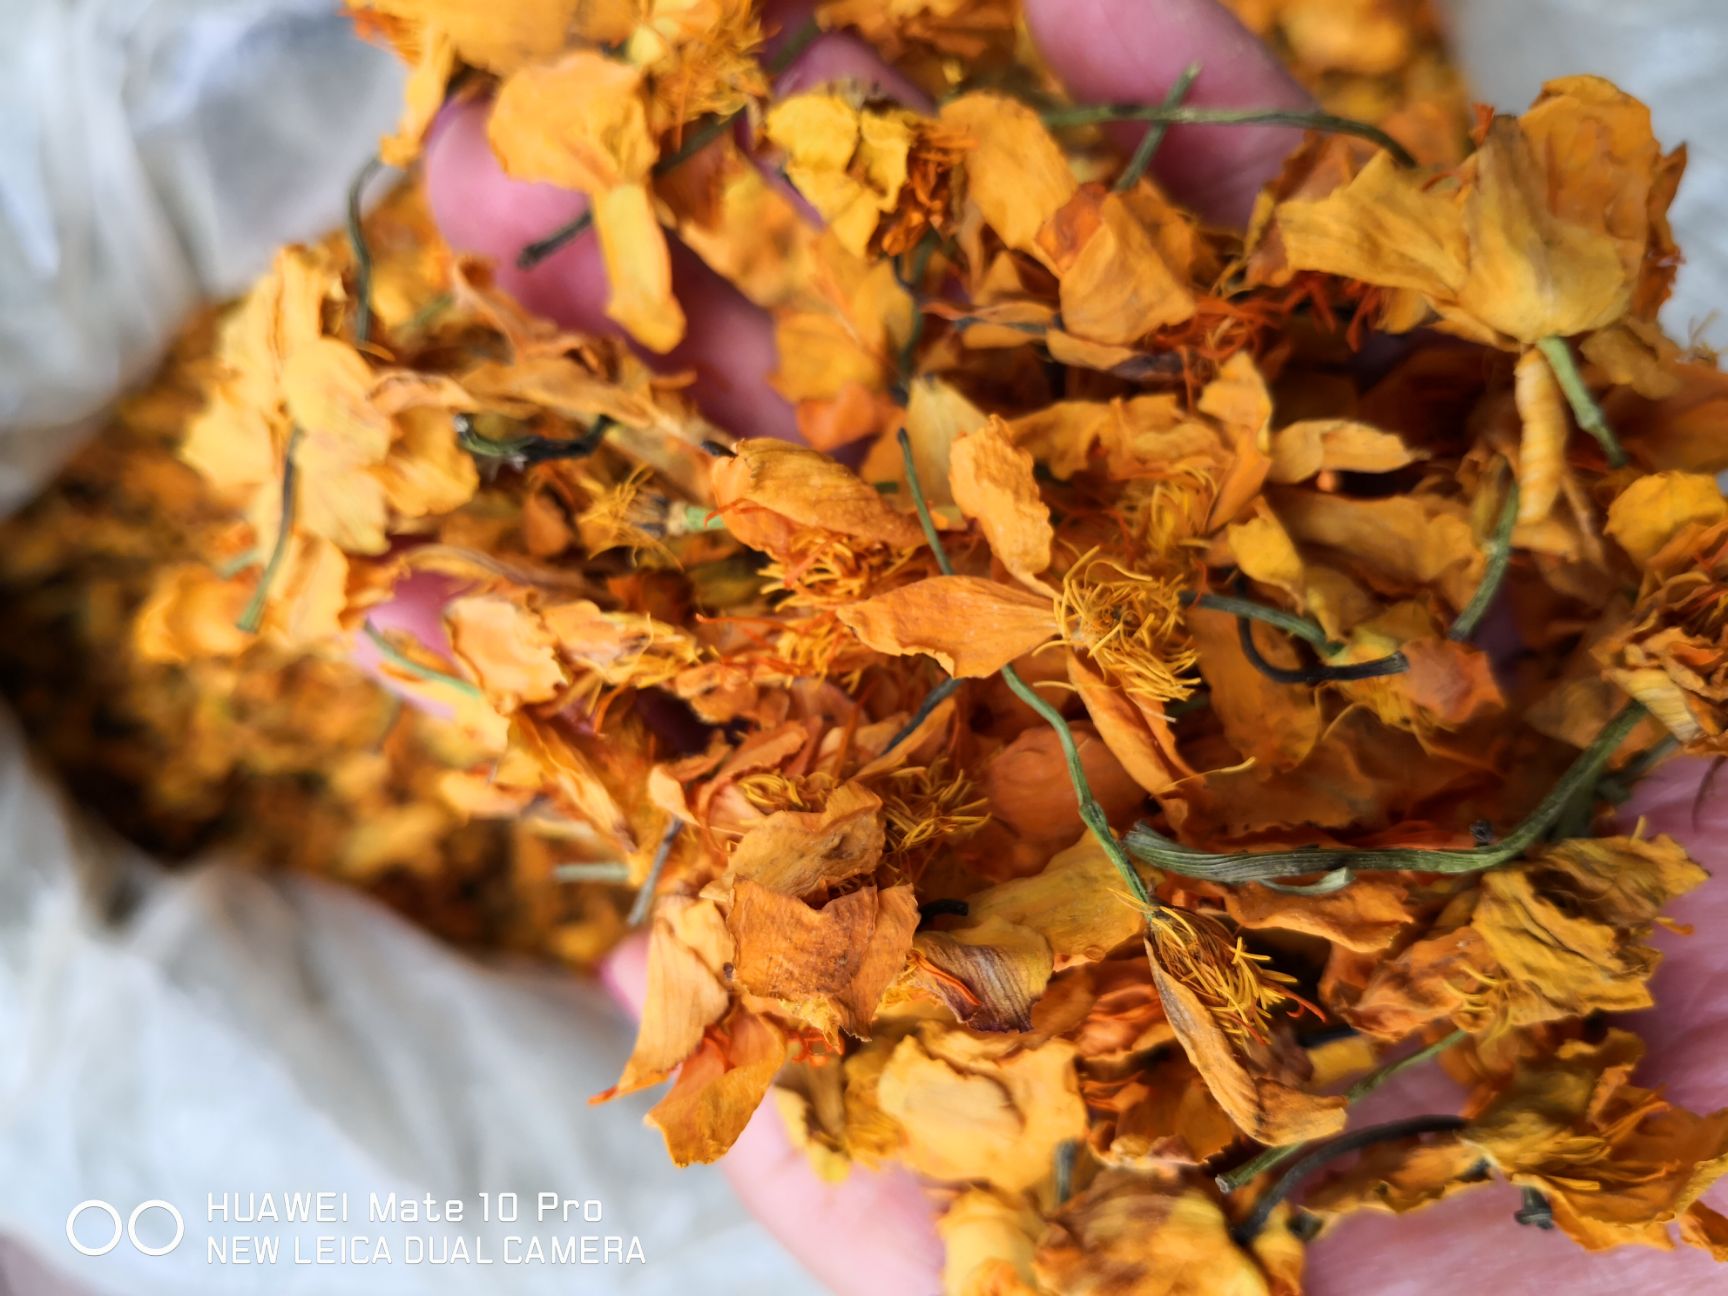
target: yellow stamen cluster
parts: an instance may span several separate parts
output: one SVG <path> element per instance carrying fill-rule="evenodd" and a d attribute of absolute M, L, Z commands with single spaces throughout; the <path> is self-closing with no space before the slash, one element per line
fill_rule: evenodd
<path fill-rule="evenodd" d="M 823 609 L 849 605 L 869 596 L 887 579 L 906 567 L 914 556 L 913 551 L 898 550 L 878 545 L 856 548 L 845 537 L 829 533 L 812 532 L 795 540 L 793 553 L 766 564 L 762 570 L 767 595 L 784 595 L 777 605 L 778 609 L 815 608 Z"/>
<path fill-rule="evenodd" d="M 987 799 L 977 795 L 975 786 L 961 771 L 951 769 L 946 757 L 939 757 L 927 766 L 896 770 L 885 777 L 886 786 L 880 788 L 889 847 L 905 853 L 936 841 L 951 842 L 977 832 L 989 819 Z"/>
<path fill-rule="evenodd" d="M 1066 573 L 1054 606 L 1062 642 L 1088 656 L 1126 691 L 1157 702 L 1185 699 L 1192 693 L 1197 651 L 1184 630 L 1179 584 L 1171 580 L 1129 571 L 1092 551 L 1081 557 Z"/>
<path fill-rule="evenodd" d="M 820 811 L 836 785 L 833 776 L 823 771 L 802 776 L 790 775 L 780 771 L 764 771 L 739 777 L 735 785 L 752 807 L 765 813 L 784 811 Z"/>
<path fill-rule="evenodd" d="M 1247 951 L 1239 938 L 1228 933 L 1217 920 L 1206 915 L 1165 908 L 1148 925 L 1159 965 L 1197 994 L 1221 1029 L 1238 1044 L 1265 1043 L 1270 1037 L 1271 1011 L 1293 999 L 1284 987 L 1294 983 L 1294 978 L 1270 968 L 1268 956 Z"/>
<path fill-rule="evenodd" d="M 649 551 L 671 558 L 671 554 L 663 542 L 667 527 L 667 500 L 644 493 L 644 486 L 654 476 L 649 468 L 639 467 L 622 480 L 612 484 L 589 483 L 595 491 L 592 501 L 577 518 L 578 533 L 585 548 L 593 554 L 617 548 L 628 548 L 634 556 Z"/>

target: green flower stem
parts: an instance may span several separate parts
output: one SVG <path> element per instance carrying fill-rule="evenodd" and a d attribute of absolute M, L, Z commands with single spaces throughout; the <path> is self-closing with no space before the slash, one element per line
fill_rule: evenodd
<path fill-rule="evenodd" d="M 1610 466 L 1617 468 L 1627 464 L 1626 454 L 1596 401 L 1585 384 L 1570 346 L 1562 337 L 1552 336 L 1540 340 L 1536 345 L 1550 366 L 1580 426 L 1602 446 Z"/>
<path fill-rule="evenodd" d="M 646 921 L 652 909 L 659 882 L 677 840 L 684 826 L 682 820 L 672 819 L 668 824 L 659 842 L 648 873 L 637 893 L 626 919 L 628 926 L 635 927 Z"/>
<path fill-rule="evenodd" d="M 1399 649 L 1385 656 L 1366 661 L 1336 665 L 1324 663 L 1311 667 L 1285 668 L 1268 661 L 1260 651 L 1252 634 L 1252 620 L 1244 616 L 1237 619 L 1239 646 L 1246 659 L 1263 675 L 1281 684 L 1312 686 L 1328 682 L 1358 681 L 1402 673 L 1409 669 L 1408 659 Z"/>
<path fill-rule="evenodd" d="M 359 170 L 349 188 L 347 196 L 347 233 L 355 263 L 355 310 L 354 337 L 356 346 L 363 347 L 369 342 L 372 320 L 370 289 L 373 270 L 373 260 L 364 236 L 362 207 L 365 187 L 384 167 L 378 155 L 372 155 Z"/>
<path fill-rule="evenodd" d="M 1399 142 L 1376 125 L 1327 113 L 1270 109 L 1229 109 L 1166 105 L 1108 104 L 1075 106 L 1043 112 L 1042 122 L 1054 128 L 1101 124 L 1116 121 L 1138 121 L 1169 125 L 1284 125 L 1323 132 L 1353 135 L 1366 139 L 1386 150 L 1400 166 L 1415 167 L 1415 159 Z"/>
<path fill-rule="evenodd" d="M 1179 596 L 1182 604 L 1260 621 L 1278 628 L 1310 643 L 1323 654 L 1330 656 L 1343 650 L 1344 645 L 1331 639 L 1318 623 L 1309 618 L 1234 596 L 1185 591 Z"/>
<path fill-rule="evenodd" d="M 811 15 L 785 41 L 765 65 L 768 72 L 776 76 L 782 72 L 806 50 L 822 32 L 821 24 Z"/>
<path fill-rule="evenodd" d="M 1009 664 L 999 672 L 1013 693 L 1052 727 L 1061 745 L 1075 791 L 1082 821 L 1096 837 L 1142 911 L 1150 914 L 1162 908 L 1153 898 L 1092 793 L 1070 726 L 1058 710 L 1035 692 Z M 935 525 L 920 481 L 907 432 L 902 428 L 898 434 L 908 485 L 925 536 L 943 575 L 955 574 Z"/>
<path fill-rule="evenodd" d="M 897 439 L 902 455 L 909 491 L 928 544 L 936 560 L 939 570 L 945 575 L 955 575 L 954 569 L 936 527 L 921 483 L 907 430 L 903 427 L 897 432 Z"/>
<path fill-rule="evenodd" d="M 1463 1129 L 1467 1123 L 1457 1116 L 1421 1116 L 1349 1132 L 1315 1146 L 1298 1159 L 1285 1175 L 1258 1200 L 1252 1212 L 1231 1230 L 1232 1239 L 1244 1246 L 1258 1236 L 1273 1212 L 1310 1174 L 1336 1158 L 1380 1143 L 1432 1133 L 1452 1133 Z"/>
<path fill-rule="evenodd" d="M 550 438 L 531 436 L 496 439 L 481 436 L 468 414 L 458 413 L 453 416 L 459 447 L 478 458 L 514 461 L 521 466 L 559 459 L 581 458 L 593 453 L 615 422 L 608 416 L 600 414 L 581 436 L 574 438 Z"/>
<path fill-rule="evenodd" d="M 596 882 L 616 885 L 628 882 L 629 870 L 625 863 L 609 861 L 593 862 L 570 862 L 554 866 L 553 875 L 556 880 L 567 882 Z"/>
<path fill-rule="evenodd" d="M 1082 820 L 1104 848 L 1106 854 L 1123 879 L 1139 907 L 1148 912 L 1161 908 L 1151 895 L 1090 789 L 1072 732 L 1065 718 L 1020 677 L 1010 664 L 1001 669 L 1001 676 L 1017 697 L 1049 723 L 1059 739 L 1076 793 Z"/>
<path fill-rule="evenodd" d="M 1124 170 L 1112 186 L 1119 193 L 1132 189 L 1146 171 L 1168 132 L 1170 123 L 1166 121 L 1158 121 L 1151 124 L 1143 136 Z M 1201 64 L 1193 63 L 1188 66 L 1172 84 L 1161 106 L 1167 109 L 1178 108 L 1200 74 Z"/>
<path fill-rule="evenodd" d="M 1358 1080 L 1344 1093 L 1347 1103 L 1352 1104 L 1373 1092 L 1399 1073 L 1429 1060 L 1467 1038 L 1467 1031 L 1455 1030 L 1442 1038 L 1408 1055 L 1388 1063 Z M 1312 1145 L 1311 1141 L 1267 1148 L 1250 1160 L 1230 1172 L 1216 1176 L 1215 1182 L 1222 1193 L 1228 1195 L 1239 1190 L 1254 1179 L 1294 1158 Z"/>
<path fill-rule="evenodd" d="M 285 448 L 280 512 L 278 531 L 266 564 L 252 595 L 236 624 L 243 632 L 256 634 L 261 624 L 271 587 L 286 556 L 293 529 L 293 519 L 296 497 L 297 472 L 296 453 L 303 431 L 296 425 L 292 430 Z"/>
<path fill-rule="evenodd" d="M 1461 611 L 1448 632 L 1448 639 L 1468 642 L 1495 598 L 1508 570 L 1512 551 L 1512 535 L 1517 521 L 1520 498 L 1518 485 L 1515 479 L 1509 483 L 1507 495 L 1489 541 L 1483 575 L 1469 602 Z"/>
<path fill-rule="evenodd" d="M 406 322 L 405 331 L 410 334 L 417 334 L 428 328 L 433 321 L 455 304 L 454 296 L 445 291 L 430 299 Z"/>
<path fill-rule="evenodd" d="M 397 669 L 422 679 L 447 685 L 467 695 L 478 698 L 483 696 L 481 689 L 472 682 L 417 661 L 399 650 L 388 638 L 368 621 L 363 624 L 362 631 L 384 660 Z"/>
<path fill-rule="evenodd" d="M 896 732 L 881 752 L 884 756 L 893 751 L 914 734 L 943 701 L 957 692 L 965 681 L 957 677 L 950 677 L 934 687 L 923 699 L 905 724 Z"/>
<path fill-rule="evenodd" d="M 1593 744 L 1581 753 L 1534 810 L 1503 839 L 1491 845 L 1467 849 L 1304 849 L 1256 853 L 1213 853 L 1191 848 L 1166 838 L 1142 821 L 1127 836 L 1127 847 L 1138 859 L 1165 871 L 1225 884 L 1261 882 L 1349 868 L 1352 872 L 1400 870 L 1446 874 L 1465 874 L 1498 867 L 1522 855 L 1545 835 L 1579 791 L 1595 785 L 1617 749 L 1646 714 L 1641 704 L 1632 701 L 1606 725 Z"/>
<path fill-rule="evenodd" d="M 1291 669 L 1280 667 L 1266 660 L 1253 640 L 1249 622 L 1259 621 L 1283 630 L 1310 643 L 1324 656 L 1334 656 L 1346 646 L 1329 638 L 1322 627 L 1311 619 L 1238 597 L 1184 591 L 1179 598 L 1184 607 L 1195 606 L 1234 615 L 1238 620 L 1239 639 L 1244 654 L 1255 669 L 1279 683 L 1306 685 L 1376 678 L 1408 671 L 1408 660 L 1398 651 L 1372 661 Z"/>

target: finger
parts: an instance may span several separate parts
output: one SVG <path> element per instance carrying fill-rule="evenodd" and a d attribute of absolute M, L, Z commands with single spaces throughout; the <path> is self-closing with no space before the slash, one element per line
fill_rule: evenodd
<path fill-rule="evenodd" d="M 522 247 L 573 220 L 587 208 L 584 196 L 552 186 L 514 181 L 504 174 L 486 138 L 487 103 L 470 102 L 448 108 L 427 145 L 425 167 L 428 196 L 441 233 L 454 248 L 494 259 L 499 285 L 529 309 L 576 331 L 615 336 L 622 331 L 604 312 L 609 293 L 599 246 L 589 231 L 526 271 L 514 264 Z M 644 356 L 659 369 L 694 370 L 698 378 L 691 392 L 706 415 L 735 434 L 797 438 L 793 408 L 768 383 L 778 364 L 772 320 L 674 239 L 671 249 L 673 287 L 688 321 L 687 339 L 665 356 Z"/>
<path fill-rule="evenodd" d="M 882 1292 L 924 1293 L 940 1290 L 941 1246 L 934 1231 L 932 1207 L 915 1178 L 903 1170 L 876 1172 L 858 1169 L 837 1185 L 819 1181 L 804 1154 L 792 1145 L 777 1110 L 767 1101 L 719 1165 L 748 1211 L 828 1289 L 843 1296 L 874 1296 Z M 616 1000 L 638 1017 L 647 993 L 647 941 L 639 936 L 621 944 L 601 967 L 601 979 Z"/>
<path fill-rule="evenodd" d="M 1202 71 L 1184 102 L 1197 106 L 1303 109 L 1314 105 L 1273 54 L 1215 0 L 1026 0 L 1026 20 L 1042 54 L 1078 102 L 1157 104 L 1188 65 L 1198 62 Z M 1182 126 L 1171 129 L 1152 164 L 1156 174 L 1173 195 L 1213 221 L 1239 226 L 1245 223 L 1257 192 L 1277 171 L 1284 157 L 1301 141 L 1301 131 L 1284 127 Z M 1146 128 L 1125 124 L 1109 128 L 1115 141 L 1125 152 L 1132 150 Z"/>
<path fill-rule="evenodd" d="M 1306 1289 L 1314 1296 L 1448 1296 L 1456 1292 L 1528 1293 L 1549 1291 L 1607 1296 L 1611 1293 L 1660 1292 L 1667 1296 L 1698 1296 L 1722 1290 L 1720 1266 L 1705 1252 L 1688 1246 L 1666 1253 L 1641 1246 L 1626 1246 L 1605 1252 L 1588 1252 L 1562 1233 L 1519 1225 L 1513 1218 L 1521 1203 L 1517 1189 L 1501 1182 L 1467 1189 L 1458 1196 L 1404 1217 L 1365 1212 L 1352 1215 L 1314 1243 L 1309 1251 Z"/>
<path fill-rule="evenodd" d="M 1720 1268 L 1703 1252 L 1687 1247 L 1669 1255 L 1634 1246 L 1599 1254 L 1586 1253 L 1562 1235 L 1516 1226 L 1511 1217 L 1520 1199 L 1504 1184 L 1469 1190 L 1458 1198 L 1404 1219 L 1366 1214 L 1349 1218 L 1315 1244 L 1310 1254 L 1312 1290 L 1320 1296 L 1361 1290 L 1363 1257 L 1372 1255 L 1376 1273 L 1403 1274 L 1385 1291 L 1422 1296 L 1478 1282 L 1516 1291 L 1537 1283 L 1580 1292 L 1659 1291 L 1684 1295 L 1720 1290 Z M 1645 835 L 1671 833 L 1717 876 L 1667 907 L 1666 916 L 1695 928 L 1693 935 L 1659 928 L 1651 939 L 1665 958 L 1650 985 L 1657 1008 L 1623 1017 L 1619 1023 L 1639 1033 L 1649 1049 L 1635 1079 L 1696 1112 L 1709 1112 L 1728 1105 L 1728 1071 L 1720 1061 L 1728 1051 L 1728 1004 L 1718 990 L 1728 972 L 1728 943 L 1712 938 L 1728 917 L 1728 791 L 1709 797 L 1693 813 L 1708 761 L 1674 761 L 1641 783 L 1620 817 L 1623 832 L 1643 821 Z M 1462 1094 L 1432 1067 L 1391 1082 L 1351 1114 L 1369 1124 L 1417 1113 L 1455 1113 Z M 1728 1208 L 1728 1182 L 1704 1195 L 1718 1210 Z"/>
<path fill-rule="evenodd" d="M 1714 877 L 1666 907 L 1665 916 L 1692 929 L 1692 934 L 1659 927 L 1649 942 L 1663 953 L 1663 961 L 1650 983 L 1656 1009 L 1626 1016 L 1622 1024 L 1643 1036 L 1649 1048 L 1639 1079 L 1661 1085 L 1668 1098 L 1695 1111 L 1710 1112 L 1728 1104 L 1728 997 L 1720 992 L 1728 971 L 1728 943 L 1720 938 L 1728 919 L 1728 777 L 1704 784 L 1710 761 L 1687 759 L 1668 763 L 1640 784 L 1620 816 L 1623 831 L 1630 831 L 1643 818 L 1645 834 L 1668 833 L 1681 842 Z M 1699 792 L 1711 788 L 1700 802 Z"/>
<path fill-rule="evenodd" d="M 815 39 L 775 82 L 775 95 L 782 98 L 837 82 L 843 82 L 862 87 L 873 97 L 889 99 L 920 112 L 932 112 L 933 106 L 928 98 L 915 84 L 884 62 L 871 46 L 849 33 L 827 33 Z"/>

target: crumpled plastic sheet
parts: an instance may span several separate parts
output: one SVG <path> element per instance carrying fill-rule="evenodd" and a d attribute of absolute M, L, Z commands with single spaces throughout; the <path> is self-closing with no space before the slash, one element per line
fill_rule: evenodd
<path fill-rule="evenodd" d="M 362 897 L 306 878 L 266 878 L 214 865 L 176 876 L 76 823 L 31 767 L 10 719 L 0 714 L 0 1228 L 0 1291 L 193 1296 L 586 1292 L 604 1296 L 807 1292 L 812 1284 L 741 1210 L 716 1171 L 675 1172 L 638 1099 L 590 1109 L 586 1100 L 618 1075 L 632 1031 L 598 988 L 542 972 L 492 970 L 443 948 Z M 359 42 L 333 0 L 5 0 L 0 62 L 0 513 L 12 510 L 52 472 L 115 393 L 146 374 L 189 309 L 241 290 L 284 241 L 317 236 L 341 220 L 346 185 L 399 110 L 402 70 L 392 55 Z M 80 1257 L 66 1240 L 67 1212 L 91 1197 L 129 1211 L 155 1197 L 174 1203 L 186 1220 L 183 1243 L 162 1257 L 142 1256 L 125 1240 L 104 1256 Z M 208 1264 L 208 1241 L 257 1232 L 315 1255 L 315 1234 L 387 1239 L 393 1264 Z M 307 1226 L 210 1222 L 208 1194 L 348 1192 L 349 1222 Z M 551 1244 L 569 1235 L 640 1237 L 646 1264 L 505 1264 L 506 1234 Z M 465 1200 L 463 1224 L 378 1226 L 367 1221 L 371 1194 Z M 599 1202 L 600 1222 L 534 1223 L 539 1192 Z M 491 1266 L 403 1262 L 410 1233 L 431 1248 L 487 1248 Z M 480 1194 L 519 1193 L 523 1218 L 514 1225 L 476 1221 Z M 169 1217 L 153 1209 L 138 1224 L 147 1246 L 167 1241 Z M 79 1238 L 100 1246 L 111 1225 L 96 1211 L 80 1217 Z"/>
<path fill-rule="evenodd" d="M 1723 0 L 1450 0 L 1455 46 L 1479 99 L 1516 112 L 1531 102 L 1545 80 L 1584 72 L 1607 77 L 1651 106 L 1657 139 L 1668 147 L 1685 142 L 1690 157 L 1671 215 L 1676 237 L 1687 258 L 1662 317 L 1667 332 L 1683 342 L 1696 337 L 1717 346 L 1728 346 L 1728 330 L 1719 316 L 1728 301 L 1728 99 L 1723 83 L 1728 74 L 1728 4 Z"/>
<path fill-rule="evenodd" d="M 673 1169 L 657 1132 L 643 1125 L 644 1095 L 592 1109 L 585 1100 L 615 1080 L 630 1046 L 630 1029 L 600 988 L 543 970 L 489 968 L 449 950 L 361 895 L 305 877 L 266 876 L 216 864 L 169 876 L 127 846 L 78 824 L 29 763 L 14 724 L 0 722 L 0 818 L 8 848 L 0 879 L 0 1229 L 85 1291 L 127 1296 L 470 1296 L 680 1296 L 810 1292 L 811 1283 L 744 1213 L 714 1168 Z M 142 1201 L 167 1200 L 182 1212 L 186 1236 L 171 1254 L 147 1257 L 125 1240 L 104 1256 L 79 1256 L 66 1241 L 67 1212 L 92 1197 L 114 1204 L 123 1218 Z M 258 1213 L 252 1198 L 301 1192 L 347 1194 L 348 1221 L 304 1224 L 209 1219 L 212 1195 L 234 1215 Z M 565 1238 L 639 1238 L 643 1263 L 511 1263 Z M 446 1223 L 370 1223 L 371 1197 L 464 1201 L 465 1219 Z M 284 1258 L 274 1265 L 210 1264 L 211 1239 L 277 1236 Z M 536 1219 L 541 1192 L 598 1204 L 599 1219 Z M 370 1257 L 388 1245 L 391 1263 L 290 1264 L 293 1249 L 315 1258 L 318 1235 L 337 1239 L 329 1256 Z M 480 1221 L 480 1194 L 519 1194 L 518 1222 Z M 173 1224 L 153 1210 L 137 1226 L 146 1247 L 167 1244 Z M 94 1211 L 80 1218 L 79 1239 L 100 1248 L 113 1226 Z M 407 1264 L 411 1236 L 420 1239 L 427 1261 Z M 476 1263 L 455 1263 L 459 1244 Z"/>
<path fill-rule="evenodd" d="M 4 40 L 0 42 L 0 514 L 16 507 L 76 446 L 83 426 L 123 387 L 147 374 L 182 317 L 204 298 L 232 296 L 257 274 L 280 242 L 318 235 L 337 221 L 346 185 L 398 111 L 403 73 L 392 54 L 357 41 L 333 0 L 3 0 Z"/>

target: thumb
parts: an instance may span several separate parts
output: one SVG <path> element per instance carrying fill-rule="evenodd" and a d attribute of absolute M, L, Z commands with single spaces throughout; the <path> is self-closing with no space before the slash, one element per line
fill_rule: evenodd
<path fill-rule="evenodd" d="M 877 1296 L 885 1291 L 916 1296 L 941 1290 L 942 1246 L 934 1231 L 934 1209 L 917 1179 L 904 1169 L 877 1171 L 856 1168 L 839 1184 L 819 1180 L 805 1155 L 795 1147 L 771 1101 L 760 1107 L 740 1138 L 719 1164 L 747 1211 L 813 1275 L 836 1296 Z M 623 1008 L 639 1018 L 646 997 L 648 944 L 645 936 L 633 936 L 620 945 L 601 967 L 601 981 Z"/>

